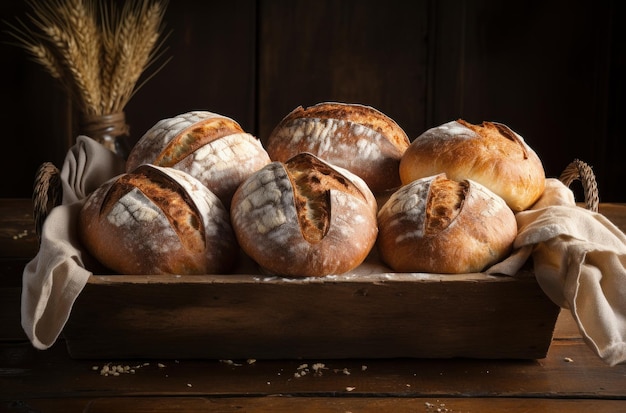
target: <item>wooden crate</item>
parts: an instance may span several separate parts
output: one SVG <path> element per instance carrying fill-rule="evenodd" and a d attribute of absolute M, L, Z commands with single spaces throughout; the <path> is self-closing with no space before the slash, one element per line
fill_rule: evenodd
<path fill-rule="evenodd" d="M 395 358 L 449 358 L 453 357 L 535 359 L 545 357 L 549 348 L 559 309 L 542 291 L 531 272 L 525 269 L 516 277 L 486 275 L 481 273 L 456 275 L 412 274 L 377 272 L 370 269 L 356 274 L 296 280 L 253 274 L 190 276 L 141 276 L 93 275 L 78 298 L 64 332 L 69 354 L 75 358 L 116 359 L 133 358 L 198 359 Z"/>

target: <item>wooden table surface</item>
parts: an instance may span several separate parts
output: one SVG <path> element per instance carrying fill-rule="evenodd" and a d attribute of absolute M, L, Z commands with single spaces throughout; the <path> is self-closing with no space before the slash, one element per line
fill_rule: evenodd
<path fill-rule="evenodd" d="M 20 310 L 21 276 L 24 266 L 37 251 L 30 200 L 0 199 L 0 412 L 164 412 L 168 411 L 187 412 L 214 411 L 219 412 L 491 412 L 626 412 L 626 364 L 610 367 L 603 362 L 585 345 L 568 311 L 561 312 L 547 357 L 539 360 L 437 359 L 245 360 L 76 360 L 69 357 L 62 339 L 51 348 L 43 351 L 33 349 L 20 327 Z M 601 204 L 601 212 L 624 230 L 626 226 L 626 204 Z M 121 373 L 113 374 L 118 365 Z"/>

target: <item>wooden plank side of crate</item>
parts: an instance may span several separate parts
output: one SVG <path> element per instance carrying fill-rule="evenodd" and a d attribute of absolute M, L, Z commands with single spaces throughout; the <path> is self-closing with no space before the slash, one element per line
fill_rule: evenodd
<path fill-rule="evenodd" d="M 544 294 L 532 276 L 517 278 L 479 274 L 465 274 L 452 276 L 425 274 L 379 274 L 368 276 L 294 280 L 249 275 L 217 276 L 93 276 L 77 300 L 64 332 L 70 356 L 77 358 L 265 359 L 306 358 L 388 358 L 399 357 L 444 358 L 452 357 L 533 359 L 545 357 L 550 344 L 559 310 Z"/>

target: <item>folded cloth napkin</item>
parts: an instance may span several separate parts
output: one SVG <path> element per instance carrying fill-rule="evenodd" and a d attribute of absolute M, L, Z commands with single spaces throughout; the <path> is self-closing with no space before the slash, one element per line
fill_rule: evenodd
<path fill-rule="evenodd" d="M 548 179 L 546 189 L 542 197 L 531 209 L 517 213 L 518 235 L 514 243 L 514 253 L 505 260 L 491 267 L 487 272 L 493 274 L 515 275 L 528 258 L 532 256 L 535 276 L 542 289 L 557 305 L 570 310 L 586 343 L 607 364 L 614 365 L 626 362 L 626 235 L 604 216 L 576 205 L 571 190 L 556 179 Z"/>
<path fill-rule="evenodd" d="M 556 179 L 546 179 L 547 187 L 541 199 L 529 210 L 517 213 L 518 235 L 514 243 L 514 251 L 508 258 L 488 269 L 487 273 L 515 276 L 532 255 L 535 276 L 545 293 L 559 306 L 570 309 L 586 342 L 602 360 L 611 365 L 626 362 L 626 236 L 604 216 L 576 206 L 572 191 Z M 124 161 L 96 142 L 81 135 L 66 156 L 61 173 L 63 189 L 63 203 L 52 210 L 43 227 L 40 249 L 32 261 L 26 265 L 23 276 L 22 307 L 22 326 L 34 346 L 39 349 L 49 348 L 56 341 L 69 317 L 72 306 L 92 273 L 84 268 L 90 268 L 89 255 L 82 248 L 76 236 L 77 216 L 85 197 L 103 183 L 124 172 Z"/>
<path fill-rule="evenodd" d="M 123 160 L 95 141 L 85 136 L 79 136 L 75 144 L 66 155 L 61 171 L 63 195 L 62 204 L 52 209 L 43 226 L 40 248 L 36 256 L 25 266 L 22 283 L 21 314 L 22 327 L 34 346 L 39 349 L 46 349 L 54 344 L 69 317 L 73 303 L 80 293 L 92 273 L 85 269 L 85 261 L 90 258 L 83 250 L 77 237 L 77 217 L 85 197 L 107 180 L 123 172 L 125 164 Z"/>

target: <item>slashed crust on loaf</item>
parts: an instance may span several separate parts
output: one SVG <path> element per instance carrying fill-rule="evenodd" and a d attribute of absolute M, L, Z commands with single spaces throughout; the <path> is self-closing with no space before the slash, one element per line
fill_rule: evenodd
<path fill-rule="evenodd" d="M 170 178 L 157 169 L 144 166 L 140 166 L 132 173 L 124 174 L 111 186 L 102 203 L 100 211 L 100 216 L 108 216 L 111 210 L 125 194 L 136 188 L 161 209 L 186 250 L 193 252 L 199 252 L 205 250 L 205 230 L 202 224 L 202 217 L 193 200 L 180 184 Z M 134 217 L 131 212 L 128 217 Z"/>
<path fill-rule="evenodd" d="M 316 157 L 306 153 L 302 153 L 293 157 L 285 163 L 285 168 L 295 190 L 294 195 L 298 219 L 304 238 L 311 243 L 319 242 L 327 233 L 331 220 L 330 213 L 331 209 L 330 200 L 330 190 L 338 190 L 367 201 L 361 191 L 350 181 L 336 170 L 331 168 Z"/>
<path fill-rule="evenodd" d="M 154 161 L 155 165 L 167 167 L 175 165 L 193 152 L 207 144 L 228 135 L 244 132 L 238 123 L 228 118 L 222 117 L 214 117 L 194 124 L 188 128 L 183 130 L 173 139 L 169 142 L 167 146 L 157 157 Z"/>
<path fill-rule="evenodd" d="M 312 154 L 303 152 L 284 163 L 276 161 L 264 167 L 248 178 L 235 192 L 231 206 L 231 221 L 240 246 L 260 267 L 264 273 L 292 277 L 320 276 L 343 273 L 361 264 L 375 243 L 378 230 L 376 220 L 377 203 L 375 197 L 362 179 L 345 169 L 327 162 Z"/>
<path fill-rule="evenodd" d="M 442 175 L 433 180 L 429 193 L 426 209 L 426 220 L 424 234 L 426 236 L 434 236 L 447 228 L 454 220 L 458 215 L 462 208 L 463 202 L 469 186 L 467 181 L 458 182 L 446 179 Z"/>
<path fill-rule="evenodd" d="M 229 206 L 233 193 L 246 177 L 272 161 L 259 139 L 243 130 L 235 120 L 222 115 L 206 111 L 191 111 L 174 117 L 161 120 L 148 130 L 136 144 L 130 154 L 126 163 L 126 172 L 130 171 L 142 164 L 151 164 L 162 167 L 170 167 L 187 173 L 200 181 L 220 199 L 225 207 Z"/>
<path fill-rule="evenodd" d="M 379 111 L 369 106 L 353 104 L 325 103 L 321 103 L 304 109 L 301 105 L 290 113 L 283 121 L 286 122 L 299 118 L 341 119 L 348 120 L 353 123 L 360 124 L 377 132 L 389 138 L 396 145 L 401 146 L 408 145 L 405 133 L 399 130 L 399 126 L 390 118 Z"/>
<path fill-rule="evenodd" d="M 474 125 L 462 119 L 458 119 L 457 122 L 472 130 L 482 137 L 484 138 L 496 140 L 501 136 L 502 136 L 516 143 L 521 148 L 523 155 L 523 159 L 528 159 L 528 153 L 526 145 L 521 140 L 518 135 L 507 126 L 500 123 L 483 121 L 481 125 Z"/>
<path fill-rule="evenodd" d="M 504 199 L 511 209 L 517 212 L 526 209 L 536 201 L 545 189 L 545 173 L 541 161 L 535 152 L 525 142 L 522 137 L 506 126 L 495 122 L 485 122 L 477 126 L 460 119 L 427 130 L 414 140 L 404 154 L 399 164 L 399 173 L 402 183 L 406 185 L 413 180 L 444 173 L 451 179 L 458 181 L 470 179 L 483 185 Z"/>
<path fill-rule="evenodd" d="M 330 102 L 325 102 L 306 108 L 298 107 L 282 119 L 269 136 L 266 145 L 267 152 L 272 160 L 284 162 L 301 152 L 309 152 L 337 166 L 348 170 L 363 179 L 374 193 L 380 193 L 399 186 L 401 182 L 398 169 L 402 156 L 410 144 L 409 138 L 401 127 L 392 119 L 376 109 L 365 105 Z"/>
<path fill-rule="evenodd" d="M 447 178 L 445 173 L 413 181 L 396 191 L 378 212 L 379 232 L 378 244 L 381 257 L 393 270 L 400 272 L 456 273 L 478 272 L 500 260 L 509 253 L 517 233 L 515 216 L 504 200 L 473 180 L 455 181 Z"/>

